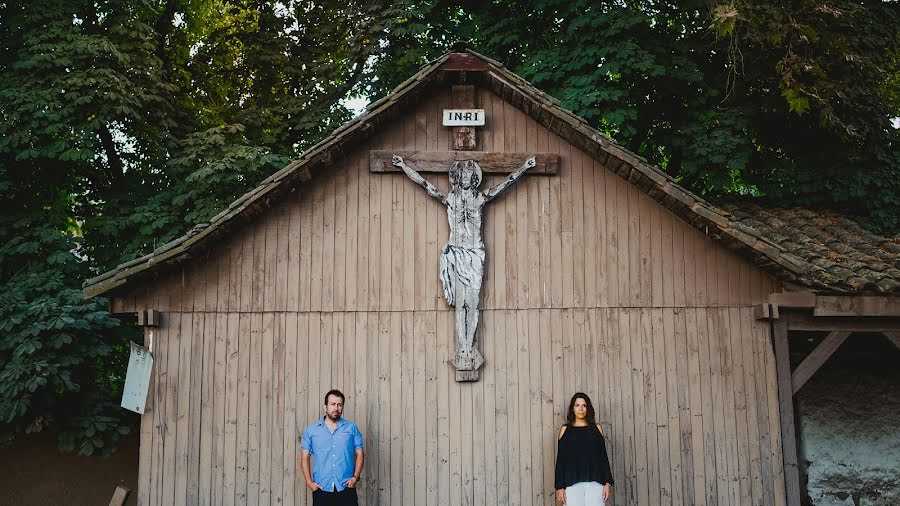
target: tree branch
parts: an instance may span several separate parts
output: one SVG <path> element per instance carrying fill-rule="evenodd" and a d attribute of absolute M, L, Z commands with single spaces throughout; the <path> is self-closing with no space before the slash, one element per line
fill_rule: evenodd
<path fill-rule="evenodd" d="M 307 109 L 315 110 L 320 107 L 329 105 L 344 97 L 360 80 L 369 54 L 364 51 L 358 58 L 355 63 L 353 69 L 343 84 L 335 88 L 318 99 L 315 104 Z M 307 128 L 295 129 L 292 125 L 290 128 L 289 142 L 296 145 L 305 135 Z"/>
<path fill-rule="evenodd" d="M 330 103 L 336 101 L 343 97 L 348 92 L 358 83 L 364 69 L 365 64 L 370 54 L 364 51 L 355 62 L 354 67 L 347 79 L 342 85 L 336 88 L 322 98 L 319 102 Z"/>
<path fill-rule="evenodd" d="M 99 134 L 109 165 L 112 170 L 111 181 L 115 182 L 121 180 L 124 175 L 124 169 L 122 161 L 117 152 L 115 144 L 110 131 L 106 125 L 103 125 L 99 130 Z"/>
<path fill-rule="evenodd" d="M 154 28 L 157 34 L 157 39 L 156 56 L 163 62 L 165 70 L 169 71 L 170 63 L 165 48 L 167 37 L 173 27 L 174 16 L 180 7 L 180 0 L 167 0 L 163 11 L 154 24 Z"/>

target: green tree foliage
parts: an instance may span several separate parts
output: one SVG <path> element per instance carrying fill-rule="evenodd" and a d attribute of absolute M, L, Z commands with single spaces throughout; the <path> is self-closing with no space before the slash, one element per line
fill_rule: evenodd
<path fill-rule="evenodd" d="M 834 0 L 830 1 L 768 2 L 725 2 L 712 9 L 713 26 L 728 44 L 727 58 L 734 100 L 758 106 L 747 114 L 758 148 L 752 169 L 757 180 L 776 201 L 797 202 L 809 206 L 846 208 L 869 217 L 872 227 L 897 231 L 900 227 L 900 136 L 890 121 L 900 115 L 900 104 L 897 99 L 900 88 L 900 4 L 893 2 Z M 759 171 L 764 166 L 774 167 L 775 171 Z"/>
<path fill-rule="evenodd" d="M 135 420 L 118 407 L 127 356 L 127 338 L 140 339 L 131 325 L 122 325 L 105 310 L 106 300 L 81 300 L 80 282 L 169 241 L 217 212 L 351 116 L 339 102 L 358 82 L 382 32 L 395 16 L 375 3 L 331 1 L 308 3 L 217 1 L 94 1 L 63 0 L 51 3 L 0 2 L 0 197 L 5 204 L 0 219 L 0 426 L 6 441 L 18 433 L 51 429 L 59 432 L 61 448 L 88 454 L 107 451 Z"/>
<path fill-rule="evenodd" d="M 120 323 L 105 311 L 105 300 L 83 301 L 77 285 L 91 270 L 81 247 L 79 201 L 96 188 L 111 188 L 116 160 L 102 160 L 105 145 L 112 142 L 111 125 L 142 119 L 142 110 L 159 110 L 160 95 L 152 86 L 159 83 L 128 60 L 147 53 L 140 26 L 117 25 L 106 35 L 73 20 L 73 14 L 60 6 L 36 6 L 31 10 L 7 3 L 2 13 L 2 55 L 0 59 L 0 102 L 4 119 L 0 125 L 0 194 L 7 209 L 0 216 L 0 350 L 0 419 L 5 440 L 22 431 L 34 433 L 50 426 L 58 432 L 65 448 L 87 454 L 110 449 L 120 433 L 127 432 L 127 422 L 111 402 L 121 367 L 113 367 L 123 350 L 121 335 L 111 331 Z"/>
<path fill-rule="evenodd" d="M 753 150 L 752 139 L 745 134 L 747 125 L 740 110 L 723 102 L 725 83 L 716 67 L 722 63 L 709 49 L 716 41 L 708 29 L 706 2 L 681 2 L 677 5 L 653 2 L 602 3 L 587 1 L 545 0 L 533 2 L 470 2 L 461 9 L 446 8 L 439 2 L 418 12 L 418 18 L 410 18 L 395 47 L 414 47 L 427 58 L 444 52 L 453 38 L 450 33 L 464 33 L 476 50 L 495 58 L 562 102 L 564 106 L 635 151 L 682 178 L 686 185 L 700 190 L 745 188 L 740 171 L 746 167 Z M 389 53 L 379 60 L 379 77 L 402 73 L 393 70 L 399 60 Z M 446 31 L 448 35 L 435 40 L 432 33 Z M 433 19 L 448 19 L 438 30 Z M 377 94 L 388 86 L 371 88 Z"/>
<path fill-rule="evenodd" d="M 784 203 L 840 208 L 866 216 L 874 228 L 898 230 L 898 134 L 888 121 L 900 115 L 898 3 L 833 1 L 767 2 L 528 0 L 447 2 L 440 0 L 287 2 L 232 0 L 58 0 L 50 3 L 0 1 L 0 197 L 5 203 L 0 218 L 0 421 L 4 435 L 47 429 L 59 431 L 61 447 L 86 453 L 108 450 L 134 420 L 117 407 L 129 338 L 136 339 L 134 328 L 107 314 L 104 300 L 81 300 L 80 282 L 155 248 L 203 222 L 352 116 L 340 99 L 359 94 L 376 99 L 461 39 L 517 72 L 624 145 L 657 163 L 691 189 L 708 195 L 753 194 Z"/>
<path fill-rule="evenodd" d="M 386 51 L 375 61 L 368 90 L 376 96 L 388 91 L 426 60 L 447 51 L 455 38 L 469 38 L 474 49 L 496 59 L 556 98 L 567 108 L 664 169 L 693 190 L 712 197 L 737 193 L 763 196 L 779 204 L 834 208 L 862 216 L 872 228 L 888 232 L 900 230 L 900 155 L 898 130 L 890 126 L 890 119 L 900 116 L 899 82 L 900 3 L 809 0 L 805 2 L 687 2 L 556 0 L 472 2 L 453 3 L 433 1 L 413 2 L 397 28 L 390 33 Z"/>
<path fill-rule="evenodd" d="M 72 219 L 71 198 L 61 189 L 43 196 L 44 200 L 37 203 L 27 202 L 30 192 L 39 192 L 31 179 L 18 179 L 0 171 L 0 200 L 11 204 L 0 216 L 0 274 L 4 282 L 0 294 L 0 434 L 8 442 L 17 431 L 36 432 L 52 426 L 59 434 L 63 448 L 87 455 L 112 450 L 120 435 L 128 432 L 127 421 L 111 401 L 121 380 L 123 339 L 119 321 L 106 312 L 106 300 L 83 301 L 77 282 L 90 273 L 88 265 L 78 254 L 77 225 Z M 97 432 L 98 426 L 108 430 Z"/>

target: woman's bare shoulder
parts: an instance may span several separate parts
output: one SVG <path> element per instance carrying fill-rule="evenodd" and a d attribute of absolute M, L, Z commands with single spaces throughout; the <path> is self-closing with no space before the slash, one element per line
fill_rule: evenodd
<path fill-rule="evenodd" d="M 559 439 L 561 439 L 567 428 L 567 426 L 568 425 L 564 424 L 560 427 L 559 434 Z"/>

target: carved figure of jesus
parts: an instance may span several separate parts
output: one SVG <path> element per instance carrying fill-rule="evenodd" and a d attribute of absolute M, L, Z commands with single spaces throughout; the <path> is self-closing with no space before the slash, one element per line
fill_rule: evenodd
<path fill-rule="evenodd" d="M 446 205 L 450 229 L 450 237 L 442 253 L 440 261 L 440 275 L 443 285 L 444 295 L 449 305 L 456 308 L 456 321 L 457 349 L 452 362 L 458 371 L 476 371 L 484 364 L 484 359 L 475 347 L 475 336 L 479 319 L 480 296 L 485 260 L 485 249 L 482 237 L 482 213 L 485 205 L 502 194 L 511 186 L 530 168 L 536 167 L 535 157 L 530 157 L 503 182 L 483 192 L 478 190 L 483 178 L 481 167 L 473 160 L 455 162 L 448 172 L 452 188 L 447 196 L 442 193 L 416 171 L 407 166 L 401 157 L 395 155 L 391 158 L 393 165 L 403 170 L 410 179 L 424 189 L 428 195 Z"/>

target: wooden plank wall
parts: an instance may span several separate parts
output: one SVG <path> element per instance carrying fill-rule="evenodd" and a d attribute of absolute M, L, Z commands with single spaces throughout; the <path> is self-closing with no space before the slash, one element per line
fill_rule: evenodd
<path fill-rule="evenodd" d="M 483 350 L 489 363 L 479 383 L 456 383 L 445 359 L 453 348 L 453 318 L 448 311 L 296 313 L 169 313 L 154 338 L 156 362 L 153 399 L 142 423 L 141 481 L 138 492 L 141 504 L 311 504 L 296 462 L 298 432 L 321 413 L 322 393 L 334 386 L 348 394 L 345 415 L 359 424 L 366 438 L 367 462 L 360 491 L 363 504 L 552 504 L 555 435 L 571 393 L 584 390 L 592 396 L 600 420 L 609 434 L 609 451 L 616 481 L 615 504 L 783 504 L 783 478 L 774 363 L 766 325 L 754 321 L 750 308 L 579 308 L 484 311 L 484 333 L 502 338 L 484 339 Z"/>
<path fill-rule="evenodd" d="M 448 104 L 449 92 L 433 96 L 397 125 L 335 167 L 334 175 L 312 182 L 201 260 L 140 293 L 112 301 L 117 311 L 148 307 L 163 311 L 163 326 L 153 332 L 156 362 L 150 405 L 142 423 L 139 504 L 311 504 L 296 461 L 298 432 L 321 413 L 322 393 L 335 386 L 348 394 L 345 415 L 358 423 L 366 438 L 367 463 L 361 488 L 362 504 L 552 504 L 555 435 L 572 392 L 588 391 L 607 430 L 616 485 L 615 504 L 783 504 L 784 488 L 774 363 L 767 326 L 752 319 L 752 307 L 774 289 L 774 280 L 692 228 L 628 184 L 490 93 L 479 91 L 479 105 L 488 111 L 489 124 L 479 132 L 479 142 L 487 151 L 559 151 L 561 159 L 560 177 L 527 177 L 486 211 L 485 238 L 488 254 L 480 345 L 487 362 L 478 383 L 456 383 L 447 361 L 453 348 L 453 314 L 442 299 L 437 270 L 439 250 L 449 233 L 444 209 L 400 174 L 369 174 L 368 149 L 449 149 L 449 132 L 439 126 L 440 110 Z M 448 182 L 432 177 L 446 191 Z"/>
<path fill-rule="evenodd" d="M 484 237 L 488 255 L 482 307 L 486 309 L 625 307 L 745 306 L 763 302 L 775 285 L 771 277 L 681 220 L 634 187 L 494 95 L 480 90 L 478 103 L 488 111 L 488 125 L 479 131 L 479 142 L 485 151 L 560 153 L 560 176 L 525 176 L 503 197 L 489 204 L 485 213 Z M 234 232 L 233 240 L 214 249 L 203 259 L 134 295 L 114 303 L 118 311 L 153 305 L 160 311 L 357 311 L 444 310 L 438 275 L 439 254 L 449 234 L 445 209 L 400 173 L 369 173 L 369 149 L 450 150 L 449 128 L 440 127 L 440 110 L 448 105 L 449 93 L 428 100 L 397 124 L 335 166 L 333 175 L 311 182 L 248 226 Z M 445 175 L 429 174 L 430 180 L 445 192 L 450 188 Z M 489 176 L 483 187 L 500 182 L 504 176 Z"/>

